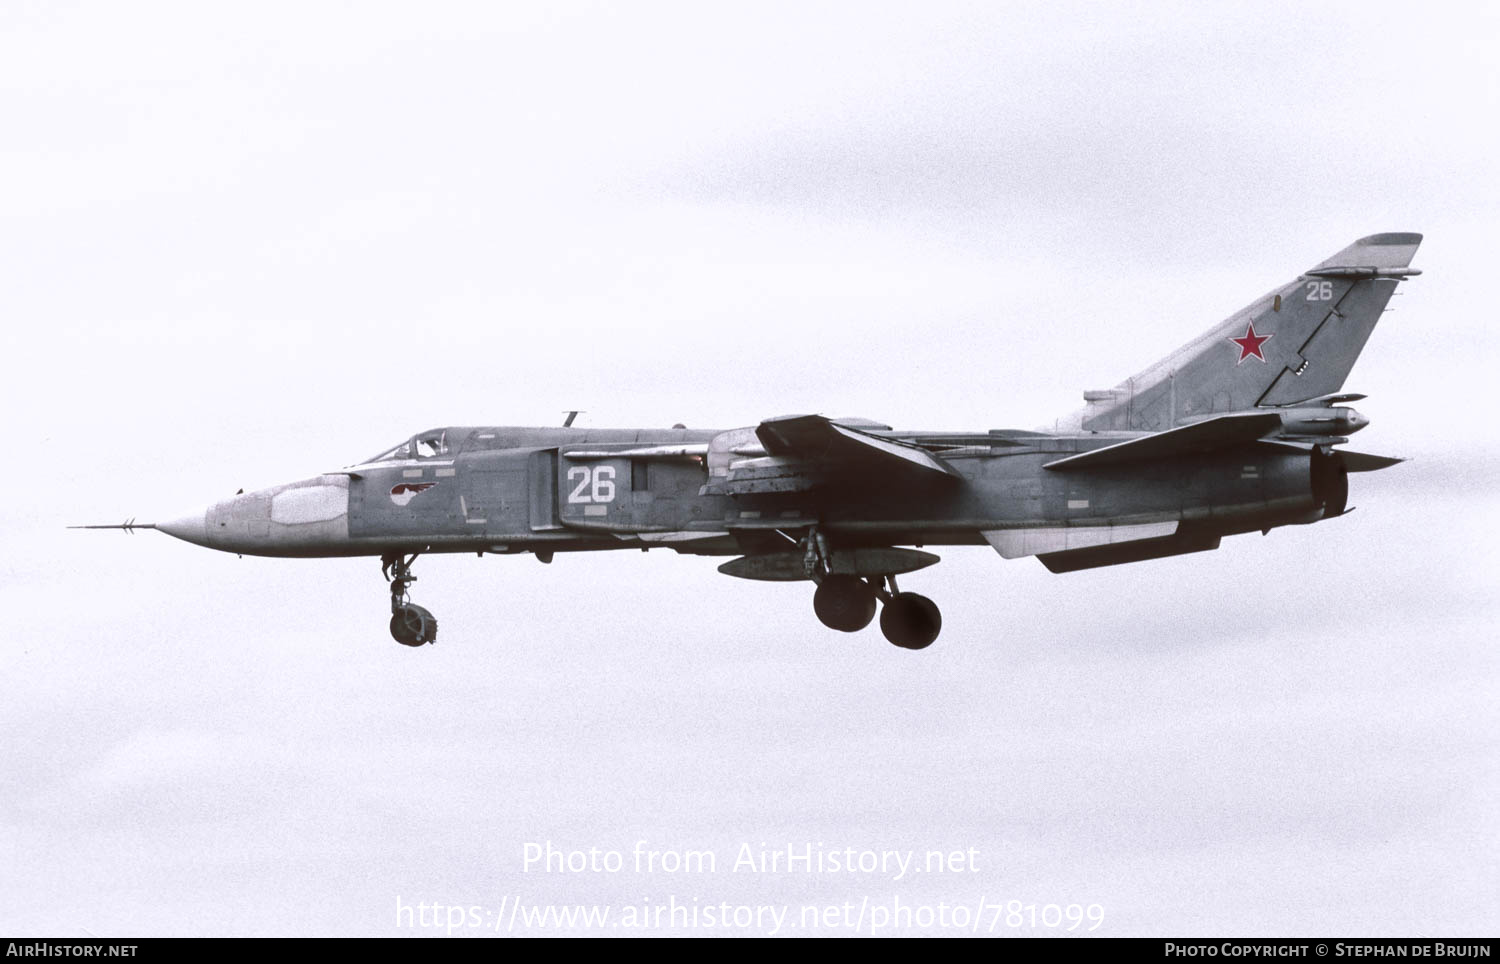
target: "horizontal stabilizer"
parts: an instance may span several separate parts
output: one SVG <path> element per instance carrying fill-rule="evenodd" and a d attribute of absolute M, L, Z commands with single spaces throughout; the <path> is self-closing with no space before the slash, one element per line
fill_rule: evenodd
<path fill-rule="evenodd" d="M 1346 470 L 1350 472 L 1362 472 L 1375 471 L 1393 466 L 1405 461 L 1405 458 L 1389 457 L 1343 450 L 1339 450 Z"/>
<path fill-rule="evenodd" d="M 771 456 L 794 458 L 839 473 L 860 473 L 870 470 L 913 469 L 933 477 L 961 478 L 952 467 L 918 446 L 873 435 L 817 415 L 779 417 L 762 421 L 754 432 Z"/>
<path fill-rule="evenodd" d="M 1136 438 L 1048 463 L 1043 467 L 1053 470 L 1065 471 L 1090 468 L 1146 459 L 1154 459 L 1193 454 L 1250 442 L 1282 427 L 1282 415 L 1276 411 L 1226 414 L 1163 432 Z"/>
<path fill-rule="evenodd" d="M 1024 529 L 989 530 L 981 532 L 983 536 L 1005 559 L 1093 548 L 1140 540 L 1170 537 L 1176 533 L 1180 522 L 1175 521 L 1132 525 L 1072 526 L 1060 526 Z"/>
<path fill-rule="evenodd" d="M 1362 472 L 1375 471 L 1393 466 L 1407 460 L 1403 458 L 1382 456 L 1339 449 L 1335 449 L 1347 472 Z M 1309 453 L 1315 448 L 1323 448 L 1330 444 L 1348 442 L 1342 438 L 1305 440 L 1300 441 L 1280 438 L 1275 440 L 1262 442 L 1263 447 L 1280 449 L 1303 454 Z"/>

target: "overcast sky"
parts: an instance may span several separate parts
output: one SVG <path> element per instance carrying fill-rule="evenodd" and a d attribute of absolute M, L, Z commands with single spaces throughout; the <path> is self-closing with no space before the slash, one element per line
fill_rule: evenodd
<path fill-rule="evenodd" d="M 0 390 L 13 457 L 4 501 L 0 727 L 0 931 L 40 935 L 399 934 L 396 900 L 500 908 L 502 900 L 610 904 L 965 903 L 1101 904 L 1111 935 L 1476 935 L 1500 928 L 1500 746 L 1494 316 L 1498 16 L 1490 5 L 651 4 L 298 3 L 6 3 L 0 13 L 0 283 L 8 368 Z M 1352 480 L 1350 517 L 1225 541 L 1218 552 L 1063 576 L 971 547 L 902 582 L 943 606 L 943 636 L 921 654 L 820 626 L 807 587 L 728 580 L 707 561 L 657 551 L 557 558 L 423 557 L 413 595 L 442 619 L 440 644 L 412 652 L 390 641 L 386 590 L 376 560 L 244 560 L 148 533 L 65 532 L 67 524 L 176 517 L 231 494 L 352 463 L 431 425 L 554 425 L 571 408 L 590 426 L 734 427 L 797 411 L 863 416 L 914 429 L 1030 428 L 1051 421 L 1362 235 L 1423 231 L 1416 267 L 1347 384 L 1372 422 L 1351 447 L 1413 461 Z M 881 850 L 975 849 L 979 872 L 908 877 L 729 872 L 743 844 Z M 719 872 L 696 875 L 525 872 L 525 844 L 715 851 Z"/>

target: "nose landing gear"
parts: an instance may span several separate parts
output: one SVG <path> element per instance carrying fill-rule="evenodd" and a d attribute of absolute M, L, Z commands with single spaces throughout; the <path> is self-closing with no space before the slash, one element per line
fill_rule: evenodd
<path fill-rule="evenodd" d="M 434 642 L 437 634 L 437 620 L 429 610 L 411 602 L 408 593 L 409 585 L 417 580 L 409 568 L 419 554 L 405 557 L 399 554 L 382 555 L 382 572 L 390 584 L 391 608 L 390 632 L 395 640 L 405 646 L 415 647 Z"/>

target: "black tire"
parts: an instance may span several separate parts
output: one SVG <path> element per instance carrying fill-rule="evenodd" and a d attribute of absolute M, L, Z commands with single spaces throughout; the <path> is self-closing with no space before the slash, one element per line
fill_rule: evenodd
<path fill-rule="evenodd" d="M 888 640 L 898 647 L 914 650 L 924 649 L 935 641 L 941 631 L 941 616 L 938 607 L 928 598 L 915 593 L 903 592 L 897 594 L 885 605 L 880 618 L 881 630 Z"/>
<path fill-rule="evenodd" d="M 843 632 L 855 632 L 868 626 L 873 619 L 877 605 L 874 590 L 862 580 L 852 575 L 832 575 L 824 577 L 818 586 L 814 598 L 814 609 L 819 619 L 825 626 Z"/>
<path fill-rule="evenodd" d="M 390 633 L 395 640 L 405 646 L 418 647 L 435 641 L 437 633 L 437 622 L 431 612 L 420 606 L 413 604 L 406 604 L 398 607 L 393 613 L 390 623 Z"/>

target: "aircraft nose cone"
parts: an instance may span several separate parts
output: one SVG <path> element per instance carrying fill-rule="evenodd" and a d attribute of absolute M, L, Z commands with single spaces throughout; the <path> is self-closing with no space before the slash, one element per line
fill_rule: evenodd
<path fill-rule="evenodd" d="M 157 522 L 155 528 L 179 539 L 201 546 L 209 546 L 206 511 L 200 511 L 166 522 Z"/>

